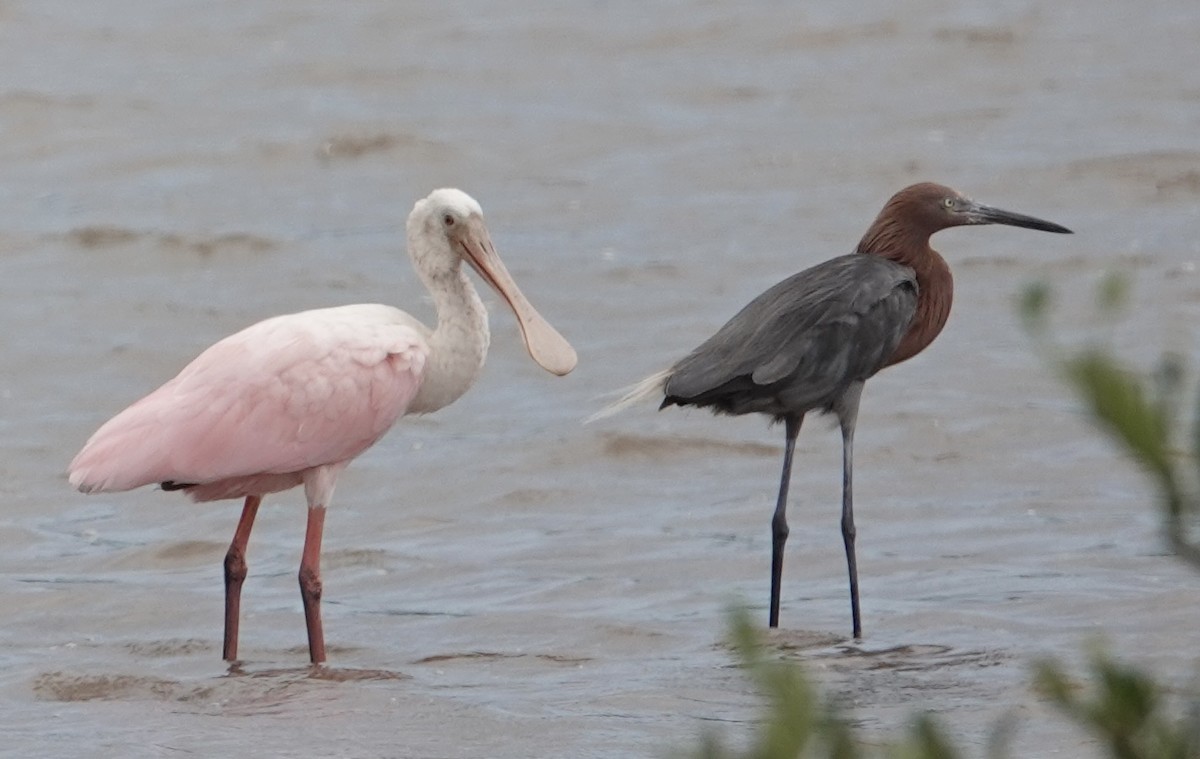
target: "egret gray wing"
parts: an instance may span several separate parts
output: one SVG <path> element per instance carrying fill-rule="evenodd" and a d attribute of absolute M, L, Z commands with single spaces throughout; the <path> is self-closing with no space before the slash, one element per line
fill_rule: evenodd
<path fill-rule="evenodd" d="M 716 411 L 735 414 L 760 412 L 777 415 L 796 414 L 831 405 L 850 383 L 867 379 L 885 365 L 909 327 L 916 310 L 917 284 L 913 269 L 882 258 L 857 253 L 834 258 L 783 280 L 754 299 L 708 340 L 674 366 L 666 382 L 663 406 L 674 404 L 711 407 Z"/>

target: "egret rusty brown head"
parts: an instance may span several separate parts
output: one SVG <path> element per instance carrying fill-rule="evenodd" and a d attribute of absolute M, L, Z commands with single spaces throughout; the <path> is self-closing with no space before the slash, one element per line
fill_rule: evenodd
<path fill-rule="evenodd" d="M 877 220 L 892 219 L 931 234 L 942 229 L 967 225 L 1001 224 L 1057 233 L 1072 233 L 1066 227 L 1035 217 L 1004 210 L 980 203 L 951 188 L 935 183 L 926 182 L 909 186 L 898 192 L 886 203 Z"/>

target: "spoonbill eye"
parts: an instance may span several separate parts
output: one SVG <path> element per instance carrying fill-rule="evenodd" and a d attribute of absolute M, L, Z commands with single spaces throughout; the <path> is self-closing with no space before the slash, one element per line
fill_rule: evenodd
<path fill-rule="evenodd" d="M 446 227 L 450 227 L 454 226 L 455 222 L 455 218 L 450 214 L 448 213 L 443 216 L 443 222 Z"/>

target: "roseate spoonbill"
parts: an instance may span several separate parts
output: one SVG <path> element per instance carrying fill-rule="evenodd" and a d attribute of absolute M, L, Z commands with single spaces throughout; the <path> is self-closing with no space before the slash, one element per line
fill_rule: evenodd
<path fill-rule="evenodd" d="M 640 400 L 662 395 L 660 409 L 671 405 L 705 407 L 718 414 L 764 413 L 785 426 L 785 448 L 781 480 L 772 523 L 772 557 L 769 625 L 778 627 L 783 552 L 788 533 L 786 509 L 794 446 L 804 415 L 813 410 L 837 415 L 843 437 L 843 495 L 841 527 L 848 566 L 854 639 L 861 638 L 852 495 L 853 440 L 859 403 L 865 381 L 884 368 L 916 356 L 936 338 L 948 320 L 953 290 L 952 275 L 946 262 L 929 244 L 930 235 L 943 229 L 966 225 L 1002 224 L 1058 233 L 1071 233 L 1061 225 L 983 205 L 939 184 L 919 183 L 897 192 L 885 205 L 852 254 L 833 258 L 781 281 L 754 299 L 710 338 L 670 368 L 646 378 L 597 416 L 606 416 Z"/>
<path fill-rule="evenodd" d="M 306 534 L 299 574 L 312 663 L 321 664 L 326 658 L 320 608 L 322 587 L 319 560 L 325 514 L 339 473 L 404 415 L 429 413 L 452 403 L 468 390 L 481 372 L 489 342 L 487 312 L 462 267 L 464 260 L 513 308 L 530 357 L 556 376 L 570 373 L 577 361 L 573 347 L 527 302 L 495 252 L 478 202 L 458 189 L 439 189 L 416 203 L 407 221 L 408 248 L 413 264 L 436 304 L 437 326 L 432 331 L 409 314 L 386 305 L 364 304 L 314 310 L 266 319 L 216 343 L 187 365 L 180 374 L 100 427 L 69 465 L 69 482 L 86 493 L 123 491 L 158 482 L 164 490 L 182 490 L 197 502 L 244 497 L 244 507 L 224 563 L 226 594 L 223 658 L 236 661 L 241 586 L 247 573 L 244 551 L 262 496 L 303 485 L 308 505 Z"/>

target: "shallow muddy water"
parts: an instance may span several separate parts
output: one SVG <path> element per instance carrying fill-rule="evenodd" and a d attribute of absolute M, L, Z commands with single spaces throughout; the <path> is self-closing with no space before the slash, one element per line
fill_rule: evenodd
<path fill-rule="evenodd" d="M 1085 738 L 1048 713 L 1028 689 L 1030 661 L 1047 654 L 1074 660 L 1081 642 L 1098 637 L 1180 686 L 1191 682 L 1199 640 L 1197 577 L 1164 553 L 1145 480 L 1098 435 L 1031 349 L 1013 306 L 1026 283 L 1045 279 L 1060 292 L 1059 323 L 1069 337 L 1101 336 L 1146 363 L 1168 348 L 1196 354 L 1200 291 L 1200 4 L 1175 0 L 1142 7 L 1067 1 L 855 3 L 803 10 L 784 2 L 465 4 L 108 1 L 0 3 L 0 320 L 0 447 L 0 729 L 11 756 L 664 757 L 714 728 L 738 744 L 750 735 L 758 701 L 722 643 L 727 605 L 740 599 L 765 621 L 769 533 L 783 434 L 762 421 L 642 408 L 584 427 L 606 394 L 683 355 L 768 284 L 853 246 L 889 194 L 914 180 L 944 181 L 986 202 L 1071 226 L 1073 238 L 1002 227 L 947 231 L 934 239 L 956 272 L 956 306 L 946 331 L 926 353 L 869 383 L 859 421 L 856 494 L 865 642 L 852 643 L 839 528 L 840 440 L 823 419 L 808 422 L 797 450 L 781 629 L 771 642 L 806 666 L 875 741 L 895 734 L 915 708 L 933 709 L 977 756 L 999 720 L 1011 719 L 1013 756 L 1089 756 Z M 323 564 L 329 668 L 310 673 L 295 575 L 305 522 L 299 491 L 266 500 L 250 546 L 239 669 L 220 662 L 221 561 L 240 508 L 233 502 L 199 505 L 154 490 L 84 497 L 67 486 L 64 466 L 94 428 L 221 337 L 267 315 L 350 302 L 387 302 L 430 319 L 430 305 L 404 255 L 403 222 L 414 200 L 443 185 L 460 186 L 482 202 L 498 249 L 530 299 L 578 348 L 580 367 L 564 380 L 543 373 L 523 353 L 511 315 L 493 305 L 493 350 L 478 386 L 438 415 L 404 421 L 344 474 L 327 521 Z M 1114 268 L 1134 274 L 1130 318 L 1098 327 L 1090 305 L 1094 282 Z"/>

